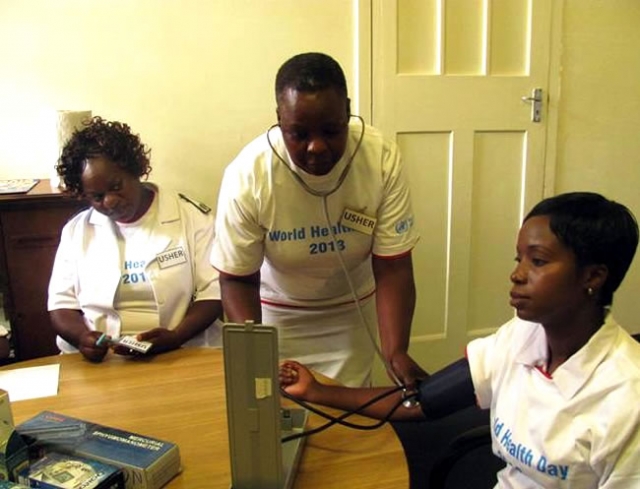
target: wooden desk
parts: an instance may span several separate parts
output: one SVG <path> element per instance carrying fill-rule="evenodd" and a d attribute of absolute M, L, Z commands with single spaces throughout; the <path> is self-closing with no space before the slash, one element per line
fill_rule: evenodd
<path fill-rule="evenodd" d="M 230 477 L 222 351 L 215 349 L 183 349 L 144 360 L 136 360 L 110 355 L 102 364 L 93 364 L 82 359 L 80 354 L 60 355 L 27 361 L 2 369 L 60 363 L 61 367 L 58 396 L 11 403 L 15 422 L 19 423 L 46 409 L 177 443 L 181 453 L 183 472 L 168 484 L 166 488 L 203 489 L 229 489 Z M 403 450 L 391 427 L 387 425 L 375 431 L 363 431 L 334 426 L 307 439 L 295 484 L 295 489 L 318 488 L 328 489 L 348 487 L 352 489 L 408 487 L 408 472 Z M 323 420 L 311 415 L 311 427 L 321 425 Z"/>

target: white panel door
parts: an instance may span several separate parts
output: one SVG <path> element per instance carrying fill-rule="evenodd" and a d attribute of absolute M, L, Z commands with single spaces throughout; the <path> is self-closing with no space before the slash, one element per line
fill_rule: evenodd
<path fill-rule="evenodd" d="M 523 213 L 543 197 L 548 110 L 547 105 L 553 9 L 552 0 L 374 0 L 372 6 L 372 123 L 399 143 L 409 175 L 417 223 L 422 237 L 413 254 L 418 300 L 412 331 L 411 354 L 431 371 L 463 355 L 466 343 L 474 337 L 490 333 L 514 314 L 508 304 L 509 276 L 514 264 L 515 238 Z M 536 87 L 542 89 L 541 122 L 532 121 L 532 102 L 525 100 Z"/>

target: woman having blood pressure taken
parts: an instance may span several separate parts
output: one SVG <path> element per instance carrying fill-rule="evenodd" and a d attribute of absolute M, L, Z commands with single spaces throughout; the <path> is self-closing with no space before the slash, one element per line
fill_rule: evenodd
<path fill-rule="evenodd" d="M 379 395 L 389 391 L 389 396 L 360 411 L 370 417 L 399 419 L 436 419 L 473 404 L 490 411 L 493 451 L 508 464 L 498 475 L 498 488 L 538 488 L 550 489 L 566 487 L 616 489 L 640 487 L 640 411 L 637 407 L 640 394 L 640 345 L 615 320 L 610 311 L 614 294 L 632 262 L 638 243 L 638 226 L 633 214 L 624 206 L 595 193 L 575 192 L 548 198 L 537 204 L 525 218 L 517 238 L 515 267 L 511 275 L 510 302 L 517 314 L 493 335 L 471 341 L 467 347 L 466 357 L 419 382 L 413 395 L 419 406 L 402 405 L 402 394 L 387 388 L 352 388 L 319 384 L 304 365 L 292 361 L 283 362 L 280 371 L 281 386 L 288 395 L 310 402 L 352 411 Z"/>

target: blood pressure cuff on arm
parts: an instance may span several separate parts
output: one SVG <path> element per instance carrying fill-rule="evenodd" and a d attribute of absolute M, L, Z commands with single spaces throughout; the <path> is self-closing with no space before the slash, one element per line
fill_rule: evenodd
<path fill-rule="evenodd" d="M 428 419 L 438 419 L 465 408 L 476 404 L 475 390 L 472 381 L 468 360 L 464 358 L 453 363 L 418 383 L 418 400 L 423 412 Z"/>

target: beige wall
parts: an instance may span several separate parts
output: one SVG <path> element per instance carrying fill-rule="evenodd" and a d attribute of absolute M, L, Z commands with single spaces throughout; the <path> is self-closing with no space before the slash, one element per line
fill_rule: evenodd
<path fill-rule="evenodd" d="M 0 178 L 47 178 L 57 153 L 51 117 L 56 109 L 92 110 L 94 115 L 127 122 L 152 149 L 152 180 L 187 190 L 190 195 L 214 206 L 222 169 L 246 143 L 275 121 L 273 83 L 278 66 L 289 57 L 303 51 L 322 51 L 332 55 L 342 64 L 351 85 L 354 79 L 354 19 L 351 0 L 134 0 L 0 0 Z"/>
<path fill-rule="evenodd" d="M 280 63 L 297 52 L 317 49 L 335 56 L 345 69 L 353 96 L 358 68 L 354 5 L 369 2 L 353 0 L 54 0 L 0 0 L 0 178 L 48 177 L 53 158 L 45 115 L 56 109 L 91 109 L 95 114 L 128 122 L 152 148 L 153 180 L 185 189 L 193 196 L 214 206 L 222 170 L 245 143 L 274 121 L 273 78 Z M 555 182 L 553 191 L 596 190 L 627 204 L 640 216 L 640 93 L 638 86 L 640 75 L 640 2 L 636 0 L 564 0 L 561 71 Z M 616 299 L 616 316 L 631 330 L 640 331 L 640 320 L 635 319 L 635 297 L 640 287 L 640 264 L 636 263 Z"/>
<path fill-rule="evenodd" d="M 628 206 L 640 218 L 640 51 L 640 2 L 636 0 L 565 0 L 563 20 L 561 86 L 558 125 L 557 164 L 555 191 L 588 190 L 599 192 Z M 630 330 L 640 333 L 640 320 L 638 316 L 638 292 L 640 288 L 640 256 L 638 256 L 615 299 L 615 317 Z"/>

